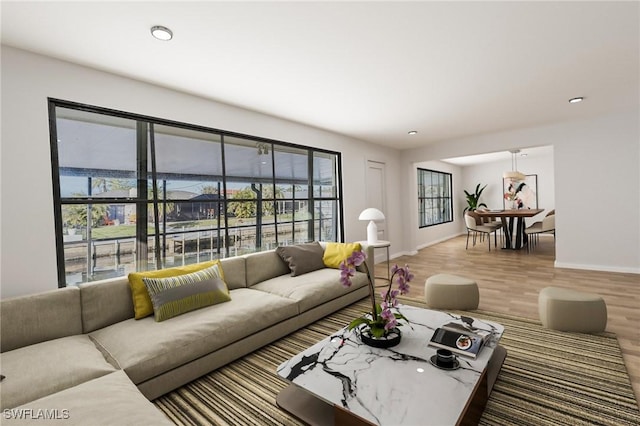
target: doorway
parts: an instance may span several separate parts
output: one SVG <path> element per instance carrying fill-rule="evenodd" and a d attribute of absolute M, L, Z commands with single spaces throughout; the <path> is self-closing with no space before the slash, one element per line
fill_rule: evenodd
<path fill-rule="evenodd" d="M 366 197 L 365 199 L 367 208 L 372 207 L 382 211 L 387 217 L 386 204 L 386 167 L 385 163 L 377 161 L 367 160 L 366 179 Z M 376 223 L 378 232 L 378 240 L 388 240 L 387 220 Z"/>

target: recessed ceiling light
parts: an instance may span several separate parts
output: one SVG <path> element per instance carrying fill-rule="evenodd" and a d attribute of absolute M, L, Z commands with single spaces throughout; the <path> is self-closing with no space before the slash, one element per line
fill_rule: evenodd
<path fill-rule="evenodd" d="M 416 135 L 418 132 L 415 130 L 411 130 L 413 131 L 409 131 L 408 134 L 411 135 Z"/>
<path fill-rule="evenodd" d="M 578 103 L 583 101 L 585 99 L 582 97 L 577 97 L 569 99 L 568 103 Z"/>
<path fill-rule="evenodd" d="M 163 41 L 167 41 L 172 39 L 173 35 L 172 31 L 166 27 L 162 26 L 153 26 L 151 29 L 151 33 L 155 38 Z"/>

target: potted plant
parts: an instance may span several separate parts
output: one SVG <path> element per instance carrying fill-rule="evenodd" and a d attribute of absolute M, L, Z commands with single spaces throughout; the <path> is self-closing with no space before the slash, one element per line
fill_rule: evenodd
<path fill-rule="evenodd" d="M 481 189 L 480 186 L 482 184 L 478 184 L 475 189 L 475 193 L 470 193 L 466 190 L 464 190 L 466 197 L 468 206 L 463 210 L 463 214 L 469 211 L 474 211 L 480 207 L 487 207 L 486 203 L 479 203 L 479 199 L 483 191 L 487 185 L 484 185 Z"/>
<path fill-rule="evenodd" d="M 382 295 L 382 303 L 376 303 L 375 289 L 371 274 L 365 262 L 366 256 L 363 251 L 355 251 L 347 259 L 340 264 L 341 275 L 340 280 L 344 287 L 350 287 L 357 267 L 363 264 L 368 278 L 369 293 L 372 311 L 354 320 L 348 326 L 349 330 L 357 328 L 362 342 L 370 346 L 381 348 L 387 348 L 397 345 L 401 339 L 401 333 L 398 327 L 402 325 L 398 320 L 408 320 L 398 312 L 392 312 L 392 308 L 396 308 L 398 304 L 397 296 L 409 293 L 409 282 L 415 277 L 410 272 L 407 264 L 403 267 L 393 266 L 388 288 Z M 395 278 L 398 285 L 398 289 L 391 290 Z"/>

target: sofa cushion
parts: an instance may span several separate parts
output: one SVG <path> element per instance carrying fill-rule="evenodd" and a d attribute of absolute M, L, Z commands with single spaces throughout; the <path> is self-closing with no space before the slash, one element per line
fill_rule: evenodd
<path fill-rule="evenodd" d="M 249 254 L 244 256 L 246 264 L 246 282 L 248 287 L 263 281 L 282 275 L 290 275 L 290 268 L 274 250 L 267 251 Z"/>
<path fill-rule="evenodd" d="M 246 270 L 244 257 L 240 256 L 234 256 L 236 257 L 225 258 L 220 260 L 222 267 L 224 276 L 224 280 L 229 290 L 240 288 L 247 288 L 246 279 Z"/>
<path fill-rule="evenodd" d="M 0 335 L 1 341 L 0 346 L 2 353 L 18 348 L 49 340 L 82 333 L 82 323 L 80 291 L 77 287 L 68 287 L 31 295 L 7 299 L 3 299 L 0 303 Z"/>
<path fill-rule="evenodd" d="M 139 320 L 130 319 L 90 333 L 91 337 L 106 357 L 126 371 L 130 378 L 137 384 L 201 357 L 290 317 L 298 315 L 297 302 L 279 296 L 249 289 L 236 289 L 230 291 L 231 301 L 192 311 L 163 322 L 156 322 L 150 317 Z"/>
<path fill-rule="evenodd" d="M 287 246 L 281 246 L 276 248 L 276 252 L 288 265 L 291 272 L 291 276 L 296 276 L 324 268 L 323 255 L 324 251 L 321 245 L 317 242 L 313 242 L 309 243 Z"/>
<path fill-rule="evenodd" d="M 18 419 L 11 415 L 12 411 L 5 412 L 2 425 L 49 424 L 62 424 L 66 426 L 81 426 L 90 425 L 94 426 L 133 425 L 139 426 L 174 425 L 169 419 L 139 392 L 137 388 L 126 375 L 123 371 L 117 371 L 73 387 L 22 405 L 17 409 L 22 409 L 36 417 L 40 410 L 47 410 L 46 414 L 58 416 L 48 423 L 41 419 Z"/>
<path fill-rule="evenodd" d="M 287 275 L 271 279 L 257 284 L 250 288 L 262 291 L 291 299 L 297 301 L 299 305 L 300 312 L 304 312 L 317 306 L 346 294 L 361 287 L 368 285 L 367 275 L 357 271 L 352 280 L 353 284 L 350 288 L 346 288 L 340 284 L 339 280 L 340 274 L 339 270 L 328 268 L 324 268 L 319 270 L 308 273 L 302 276 L 292 277 Z"/>
<path fill-rule="evenodd" d="M 114 367 L 107 362 L 91 340 L 87 335 L 77 335 L 52 340 L 16 349 L 0 354 L 0 364 L 1 372 L 5 377 L 0 386 L 0 405 L 2 409 L 14 407 L 115 371 Z"/>
<path fill-rule="evenodd" d="M 154 312 L 155 321 L 163 321 L 184 313 L 219 303 L 230 301 L 229 292 L 225 283 L 222 279 L 220 265 L 216 264 L 211 267 L 185 275 L 163 278 L 142 278 L 152 301 Z"/>
<path fill-rule="evenodd" d="M 149 295 L 143 281 L 143 278 L 162 278 L 183 275 L 204 269 L 219 263 L 218 259 L 211 261 L 176 267 L 150 271 L 131 273 L 128 276 L 131 289 L 135 314 L 135 319 L 139 319 L 153 314 L 153 306 Z"/>
<path fill-rule="evenodd" d="M 360 243 L 327 243 L 326 246 L 323 257 L 323 261 L 326 267 L 333 268 L 339 268 L 340 264 L 350 256 L 353 252 L 357 250 L 361 250 L 361 246 Z"/>
<path fill-rule="evenodd" d="M 83 332 L 87 333 L 100 328 L 134 317 L 134 311 L 131 291 L 128 279 L 125 275 L 117 278 L 79 284 L 82 308 L 82 318 Z"/>

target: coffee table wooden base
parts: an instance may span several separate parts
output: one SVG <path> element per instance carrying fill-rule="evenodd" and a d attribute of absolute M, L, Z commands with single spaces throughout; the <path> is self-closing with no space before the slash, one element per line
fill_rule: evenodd
<path fill-rule="evenodd" d="M 457 424 L 458 425 L 466 426 L 477 425 L 483 413 L 492 390 L 507 355 L 506 349 L 502 346 L 498 345 L 494 350 L 492 357 L 489 362 L 478 383 L 471 398 L 468 402 Z"/>
<path fill-rule="evenodd" d="M 364 419 L 341 408 L 328 403 L 316 397 L 307 391 L 294 384 L 290 384 L 277 395 L 276 400 L 277 405 L 300 420 L 312 426 L 372 426 L 373 424 Z"/>

